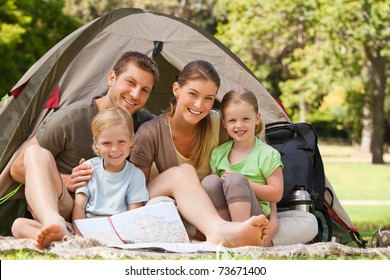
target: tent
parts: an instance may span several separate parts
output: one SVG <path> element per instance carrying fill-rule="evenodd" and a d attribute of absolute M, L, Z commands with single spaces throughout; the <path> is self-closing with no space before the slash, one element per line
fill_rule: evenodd
<path fill-rule="evenodd" d="M 0 105 L 0 125 L 2 129 L 0 137 L 0 197 L 12 191 L 18 185 L 10 178 L 9 167 L 20 146 L 32 135 L 43 119 L 55 110 L 78 100 L 92 97 L 107 91 L 107 76 L 114 63 L 124 51 L 135 50 L 153 56 L 159 66 L 161 78 L 147 102 L 146 109 L 156 114 L 167 108 L 172 95 L 171 87 L 178 73 L 188 62 L 198 59 L 208 60 L 215 66 L 221 77 L 221 85 L 217 97 L 218 101 L 230 89 L 241 86 L 252 90 L 258 97 L 260 111 L 264 122 L 290 121 L 284 111 L 253 74 L 229 49 L 209 34 L 188 21 L 163 14 L 149 12 L 139 9 L 126 8 L 116 10 L 79 28 L 59 42 L 31 67 L 12 89 L 8 97 Z M 341 207 L 343 220 L 353 229 L 353 224 Z M 23 191 L 19 191 L 13 198 L 23 195 Z"/>

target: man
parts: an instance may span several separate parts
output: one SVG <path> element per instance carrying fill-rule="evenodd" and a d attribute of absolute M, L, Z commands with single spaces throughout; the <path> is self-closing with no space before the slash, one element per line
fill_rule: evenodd
<path fill-rule="evenodd" d="M 80 101 L 60 110 L 47 118 L 34 137 L 23 148 L 11 167 L 11 175 L 15 181 L 25 184 L 25 196 L 34 220 L 28 220 L 34 230 L 26 234 L 13 231 L 13 235 L 18 238 L 35 238 L 37 248 L 41 249 L 49 246 L 52 241 L 60 240 L 71 233 L 66 226 L 66 221 L 71 221 L 71 214 L 73 206 L 73 200 L 70 194 L 81 185 L 72 181 L 71 173 L 73 168 L 82 169 L 86 179 L 90 178 L 91 171 L 80 165 L 84 160 L 95 156 L 92 147 L 92 135 L 90 127 L 92 119 L 98 112 L 113 106 L 118 106 L 126 110 L 133 115 L 135 130 L 143 122 L 151 119 L 153 115 L 142 109 L 147 101 L 150 94 L 159 77 L 157 64 L 150 58 L 142 53 L 134 52 L 127 52 L 122 55 L 108 75 L 108 84 L 109 88 L 106 94 L 91 101 Z"/>

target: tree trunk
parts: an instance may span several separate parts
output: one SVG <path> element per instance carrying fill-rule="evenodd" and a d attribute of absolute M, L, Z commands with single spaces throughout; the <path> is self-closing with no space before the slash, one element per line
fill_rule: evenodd
<path fill-rule="evenodd" d="M 384 127 L 385 123 L 384 110 L 385 88 L 386 84 L 386 74 L 385 76 L 386 63 L 385 59 L 380 54 L 382 48 L 378 48 L 372 51 L 369 46 L 365 43 L 365 51 L 367 56 L 371 63 L 372 71 L 374 75 L 374 81 L 376 94 L 374 95 L 373 128 L 372 142 L 371 149 L 373 157 L 372 158 L 372 163 L 377 164 L 383 164 L 384 162 L 383 158 L 384 150 L 383 152 L 384 138 Z"/>
<path fill-rule="evenodd" d="M 363 108 L 362 132 L 362 134 L 360 146 L 360 152 L 365 153 L 369 153 L 371 152 L 373 129 L 373 119 L 370 113 L 371 111 L 369 107 L 370 105 L 366 102 Z"/>
<path fill-rule="evenodd" d="M 302 95 L 301 94 L 299 101 L 299 121 L 302 122 L 306 122 L 306 114 L 307 112 L 306 103 Z"/>

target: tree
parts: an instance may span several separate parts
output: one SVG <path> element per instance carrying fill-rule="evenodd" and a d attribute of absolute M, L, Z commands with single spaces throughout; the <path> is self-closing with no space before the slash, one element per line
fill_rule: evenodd
<path fill-rule="evenodd" d="M 81 25 L 72 18 L 63 14 L 62 11 L 64 4 L 64 0 L 42 0 L 38 1 L 30 0 L 2 0 L 0 13 L 1 17 L 0 28 L 0 55 L 2 59 L 2 64 L 0 64 L 0 70 L 2 74 L 0 85 L 2 93 L 8 92 L 16 82 L 32 64 L 36 62 L 41 56 L 57 42 Z"/>
<path fill-rule="evenodd" d="M 186 19 L 203 28 L 212 31 L 215 27 L 215 22 L 212 16 L 215 0 L 166 0 L 162 1 L 148 0 L 129 0 L 125 1 L 121 0 L 67 0 L 65 10 L 66 13 L 75 17 L 84 23 L 85 23 L 119 8 L 126 8 L 131 7 L 143 9 L 147 11 L 157 12 L 175 16 L 181 18 Z"/>
<path fill-rule="evenodd" d="M 383 152 L 385 121 L 385 114 L 384 107 L 386 95 L 389 96 L 389 81 L 387 76 L 390 53 L 389 41 L 390 37 L 390 0 L 384 0 L 380 1 L 376 0 L 337 0 L 327 5 L 323 10 L 324 15 L 323 19 L 322 26 L 327 29 L 329 35 L 334 41 L 334 50 L 336 55 L 347 59 L 341 64 L 348 74 L 351 79 L 359 79 L 364 86 L 364 105 L 362 109 L 366 118 L 363 122 L 363 135 L 371 134 L 371 151 L 373 155 L 372 163 L 383 163 Z"/>
<path fill-rule="evenodd" d="M 216 36 L 243 60 L 274 96 L 280 96 L 293 121 L 310 121 L 317 114 L 324 97 L 336 88 L 342 86 L 347 94 L 345 98 L 347 109 L 351 113 L 343 120 L 344 126 L 350 129 L 351 136 L 357 139 L 368 133 L 361 131 L 362 126 L 369 127 L 372 123 L 372 150 L 374 163 L 382 163 L 385 120 L 384 105 L 389 94 L 387 73 L 388 69 L 390 25 L 390 0 L 375 1 L 371 0 L 343 0 L 329 1 L 325 0 L 291 1 L 284 0 L 276 1 L 258 0 L 238 1 L 218 0 L 217 5 L 218 27 Z"/>
<path fill-rule="evenodd" d="M 1 79 L 0 80 L 0 89 L 3 91 L 10 88 L 15 76 L 19 76 L 18 66 L 17 65 L 12 58 L 14 57 L 16 50 L 16 46 L 22 42 L 22 37 L 26 32 L 25 25 L 31 23 L 31 17 L 26 16 L 20 11 L 18 11 L 15 4 L 16 0 L 8 0 L 6 1 L 2 0 L 0 3 L 0 56 L 2 59 L 0 66 Z M 5 92 L 0 92 L 2 95 Z"/>
<path fill-rule="evenodd" d="M 320 105 L 323 97 L 328 91 L 332 77 L 325 65 L 323 52 L 328 47 L 322 35 L 316 28 L 318 24 L 319 5 L 318 1 L 299 1 L 295 0 L 267 1 L 233 1 L 221 0 L 217 3 L 219 19 L 217 37 L 242 59 L 260 80 L 273 96 L 280 97 L 294 120 L 307 121 L 307 117 L 310 113 L 314 113 Z"/>

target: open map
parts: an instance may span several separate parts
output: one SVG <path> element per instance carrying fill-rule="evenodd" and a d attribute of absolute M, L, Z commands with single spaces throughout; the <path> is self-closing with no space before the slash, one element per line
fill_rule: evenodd
<path fill-rule="evenodd" d="M 170 202 L 146 206 L 108 217 L 104 217 L 85 219 L 75 221 L 77 226 L 84 237 L 92 238 L 111 246 L 127 244 L 150 243 L 188 243 L 190 242 L 184 226 L 174 204 Z"/>

